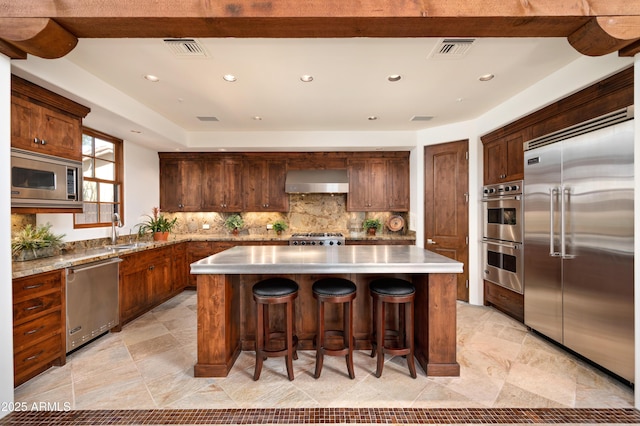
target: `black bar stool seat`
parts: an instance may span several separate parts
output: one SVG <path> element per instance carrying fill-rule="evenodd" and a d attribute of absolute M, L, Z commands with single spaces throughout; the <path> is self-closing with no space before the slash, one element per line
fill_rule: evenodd
<path fill-rule="evenodd" d="M 377 362 L 376 377 L 381 377 L 384 363 L 384 354 L 406 356 L 411 378 L 417 378 L 414 359 L 414 311 L 415 287 L 412 283 L 402 279 L 389 277 L 377 279 L 371 282 L 369 286 L 370 293 L 373 299 L 373 328 L 371 357 L 377 356 Z M 390 304 L 399 305 L 399 325 L 397 330 L 385 330 L 385 307 Z M 399 347 L 385 346 L 385 337 L 388 333 L 399 336 Z"/>
<path fill-rule="evenodd" d="M 349 376 L 351 379 L 355 378 L 353 363 L 353 351 L 355 344 L 353 334 L 353 301 L 356 296 L 356 285 L 348 279 L 330 277 L 321 279 L 315 282 L 312 287 L 313 295 L 318 302 L 318 319 L 316 341 L 316 360 L 315 379 L 319 378 L 322 370 L 324 355 L 337 356 L 345 356 Z M 343 305 L 343 330 L 326 330 L 324 317 L 325 309 L 325 303 L 335 303 Z M 338 348 L 327 347 L 326 338 L 330 336 L 337 336 L 342 337 L 342 346 Z"/>
<path fill-rule="evenodd" d="M 295 332 L 295 318 L 294 301 L 298 294 L 298 284 L 292 280 L 280 277 L 275 277 L 260 281 L 253 286 L 252 290 L 257 309 L 256 316 L 256 360 L 254 376 L 254 380 L 259 380 L 264 360 L 268 357 L 274 357 L 285 356 L 286 367 L 289 380 L 294 380 L 292 360 L 297 358 L 297 349 L 298 339 Z M 270 329 L 269 320 L 269 305 L 285 304 L 285 322 L 284 331 L 274 331 Z M 284 337 L 284 348 L 280 347 L 274 348 L 271 339 Z"/>

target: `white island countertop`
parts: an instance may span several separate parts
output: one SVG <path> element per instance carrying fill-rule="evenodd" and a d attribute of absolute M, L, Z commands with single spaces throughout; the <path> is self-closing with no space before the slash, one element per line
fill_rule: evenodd
<path fill-rule="evenodd" d="M 315 274 L 334 273 L 462 273 L 464 264 L 416 246 L 390 245 L 363 245 L 322 247 L 278 246 L 237 246 L 200 260 L 191 264 L 191 274 L 277 274 L 311 273 Z"/>

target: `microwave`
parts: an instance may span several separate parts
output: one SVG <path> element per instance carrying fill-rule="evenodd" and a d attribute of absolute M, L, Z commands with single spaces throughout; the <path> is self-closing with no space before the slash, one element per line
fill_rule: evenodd
<path fill-rule="evenodd" d="M 11 207 L 71 208 L 82 208 L 82 162 L 28 151 L 11 148 Z"/>

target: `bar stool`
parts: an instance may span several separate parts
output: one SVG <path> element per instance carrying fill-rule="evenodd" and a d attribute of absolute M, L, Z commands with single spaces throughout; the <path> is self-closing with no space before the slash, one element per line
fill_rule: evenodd
<path fill-rule="evenodd" d="M 297 354 L 298 339 L 295 333 L 294 299 L 298 296 L 298 284 L 290 279 L 278 277 L 263 280 L 255 284 L 252 289 L 257 308 L 256 319 L 256 360 L 254 376 L 254 380 L 259 380 L 264 360 L 268 357 L 274 357 L 285 356 L 286 367 L 289 380 L 294 380 L 292 359 L 298 359 Z M 269 305 L 285 304 L 285 331 L 271 331 L 269 324 Z M 270 339 L 284 337 L 284 348 L 279 347 L 273 348 Z"/>
<path fill-rule="evenodd" d="M 349 377 L 355 379 L 353 364 L 353 349 L 355 345 L 353 334 L 353 301 L 356 296 L 356 287 L 354 283 L 346 279 L 338 278 L 324 278 L 315 282 L 312 287 L 313 296 L 318 302 L 318 316 L 316 350 L 316 360 L 315 379 L 319 378 L 322 370 L 324 355 L 337 356 L 346 356 L 346 361 Z M 343 330 L 325 330 L 325 303 L 335 303 L 343 305 Z M 341 336 L 343 341 L 342 347 L 337 348 L 327 348 L 325 339 L 330 336 Z"/>
<path fill-rule="evenodd" d="M 396 278 L 381 278 L 371 282 L 369 287 L 373 302 L 373 328 L 371 357 L 377 356 L 377 362 L 376 377 L 381 377 L 384 363 L 384 354 L 406 356 L 411 377 L 416 379 L 416 373 L 414 359 L 414 310 L 415 288 L 413 284 L 405 280 Z M 385 307 L 389 304 L 399 305 L 399 326 L 397 330 L 385 330 Z M 399 347 L 385 346 L 385 336 L 390 333 L 399 337 Z"/>

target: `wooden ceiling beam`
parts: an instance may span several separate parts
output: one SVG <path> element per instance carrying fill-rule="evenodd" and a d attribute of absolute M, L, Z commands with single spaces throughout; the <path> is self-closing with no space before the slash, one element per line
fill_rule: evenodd
<path fill-rule="evenodd" d="M 6 18 L 0 17 L 0 39 L 6 43 L 14 46 L 18 49 L 37 56 L 48 59 L 53 59 L 63 57 L 68 53 L 77 45 L 78 39 L 53 20 L 49 18 Z"/>
<path fill-rule="evenodd" d="M 590 56 L 600 56 L 620 50 L 640 39 L 640 16 L 611 16 L 592 18 L 584 25 L 567 38 L 572 47 L 582 54 Z"/>
<path fill-rule="evenodd" d="M 252 0 L 216 1 L 190 0 L 115 0 L 96 2 L 81 0 L 0 0 L 0 40 L 25 52 L 45 58 L 61 57 L 73 49 L 79 38 L 254 37 L 283 38 L 330 37 L 567 37 L 576 50 L 586 55 L 602 55 L 627 47 L 640 37 L 637 27 L 640 16 L 640 3 L 626 0 L 447 0 L 361 0 L 354 2 L 335 0 L 304 2 L 297 0 Z"/>

